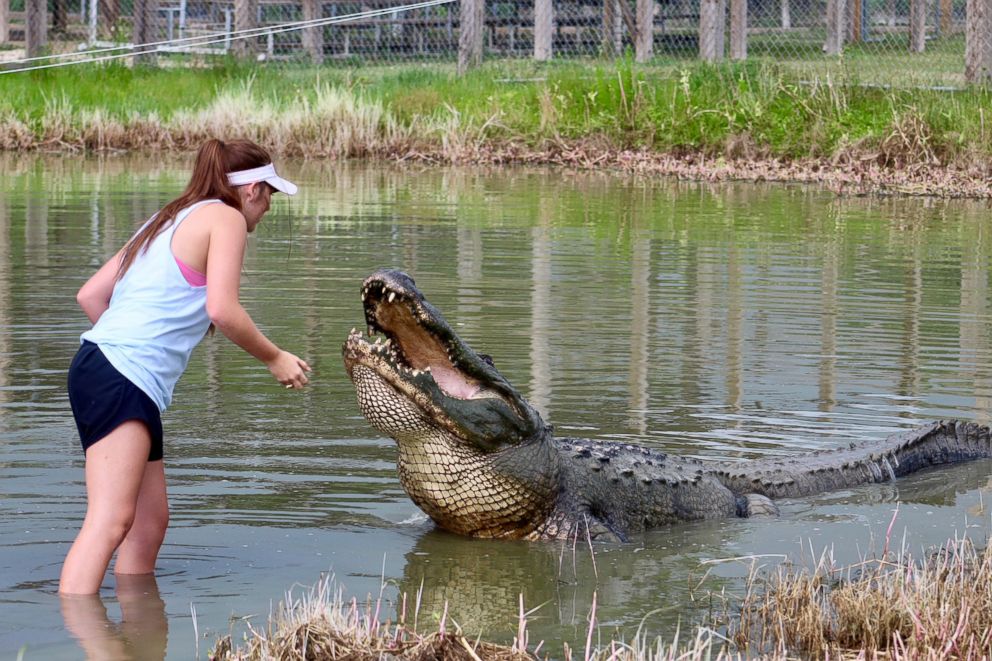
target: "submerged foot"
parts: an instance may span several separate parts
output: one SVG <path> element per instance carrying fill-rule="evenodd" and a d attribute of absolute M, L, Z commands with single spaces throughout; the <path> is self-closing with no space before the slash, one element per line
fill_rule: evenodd
<path fill-rule="evenodd" d="M 750 493 L 740 497 L 737 504 L 737 510 L 738 516 L 745 517 L 773 517 L 779 515 L 779 508 L 773 501 L 766 496 L 754 493 Z"/>

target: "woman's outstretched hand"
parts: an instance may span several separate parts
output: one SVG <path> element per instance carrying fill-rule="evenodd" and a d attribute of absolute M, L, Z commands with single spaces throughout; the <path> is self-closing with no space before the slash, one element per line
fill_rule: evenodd
<path fill-rule="evenodd" d="M 266 364 L 273 377 L 287 388 L 300 389 L 307 385 L 309 381 L 307 374 L 311 369 L 306 361 L 289 352 L 280 350 L 276 358 Z"/>

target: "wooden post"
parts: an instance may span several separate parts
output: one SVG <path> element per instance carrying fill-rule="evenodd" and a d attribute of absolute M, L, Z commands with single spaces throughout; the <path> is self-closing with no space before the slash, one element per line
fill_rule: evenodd
<path fill-rule="evenodd" d="M 945 37 L 951 35 L 952 25 L 952 0 L 939 0 L 940 14 L 939 27 L 940 35 Z"/>
<path fill-rule="evenodd" d="M 235 32 L 254 29 L 258 28 L 258 0 L 234 0 L 234 28 Z M 232 50 L 238 57 L 246 57 L 255 53 L 257 38 L 253 37 L 235 39 L 232 44 Z"/>
<path fill-rule="evenodd" d="M 788 30 L 791 29 L 790 0 L 781 0 L 780 6 L 781 28 Z"/>
<path fill-rule="evenodd" d="M 723 17 L 719 15 L 723 0 L 700 0 L 699 47 L 700 58 L 707 62 L 714 62 L 722 58 L 723 52 L 719 49 L 722 41 L 719 34 L 723 28 Z"/>
<path fill-rule="evenodd" d="M 849 35 L 848 40 L 851 43 L 857 43 L 861 42 L 863 13 L 864 9 L 863 4 L 863 0 L 851 0 L 849 5 L 848 20 Z"/>
<path fill-rule="evenodd" d="M 992 0 L 966 0 L 965 68 L 965 80 L 969 83 L 984 83 L 989 81 L 992 76 L 992 42 L 990 42 L 990 24 L 992 17 Z"/>
<path fill-rule="evenodd" d="M 747 0 L 730 0 L 730 55 L 732 59 L 739 60 L 747 59 Z"/>
<path fill-rule="evenodd" d="M 324 57 L 324 26 L 313 26 L 305 28 L 302 32 L 302 41 L 304 50 L 308 52 L 311 61 L 318 64 L 323 63 Z M 323 4 L 321 0 L 302 0 L 302 14 L 304 22 L 323 18 Z"/>
<path fill-rule="evenodd" d="M 826 15 L 826 37 L 824 47 L 824 52 L 828 55 L 838 55 L 842 52 L 843 48 L 845 33 L 846 5 L 846 0 L 827 0 Z"/>
<path fill-rule="evenodd" d="M 910 52 L 917 53 L 922 53 L 925 49 L 927 0 L 910 0 L 910 27 L 909 48 Z"/>
<path fill-rule="evenodd" d="M 717 12 L 717 24 L 715 32 L 716 36 L 716 51 L 719 55 L 719 59 L 723 59 L 726 54 L 726 36 L 728 0 L 720 0 Z"/>
<path fill-rule="evenodd" d="M 52 14 L 51 24 L 53 34 L 60 35 L 65 33 L 68 23 L 68 9 L 66 5 L 66 0 L 53 0 L 51 4 Z"/>
<path fill-rule="evenodd" d="M 484 0 L 461 0 L 458 66 L 458 74 L 463 74 L 469 69 L 480 65 L 482 61 L 484 38 L 484 13 L 485 7 Z"/>
<path fill-rule="evenodd" d="M 99 0 L 98 9 L 98 15 L 103 24 L 103 34 L 108 37 L 114 38 L 120 14 L 119 0 Z"/>
<path fill-rule="evenodd" d="M 619 11 L 618 0 L 604 0 L 603 5 L 602 35 L 601 38 L 601 51 L 604 56 L 613 56 L 619 54 L 619 50 L 616 46 L 615 38 L 617 32 L 616 28 L 619 23 Z"/>
<path fill-rule="evenodd" d="M 133 19 L 132 42 L 136 47 L 145 44 L 155 41 L 153 28 L 156 5 L 156 0 L 133 0 Z M 135 63 L 148 64 L 152 62 L 152 55 L 141 53 L 146 52 L 140 48 L 136 48 Z"/>
<path fill-rule="evenodd" d="M 26 46 L 26 53 L 28 57 L 39 57 L 47 43 L 47 3 L 43 0 L 25 0 L 26 24 L 25 32 Z"/>
<path fill-rule="evenodd" d="M 547 61 L 551 59 L 553 48 L 553 32 L 554 28 L 553 11 L 553 0 L 535 0 L 534 5 L 534 60 L 539 61 Z"/>
<path fill-rule="evenodd" d="M 9 0 L 0 0 L 0 44 L 6 43 L 9 39 Z"/>
<path fill-rule="evenodd" d="M 636 9 L 635 58 L 637 62 L 646 62 L 653 56 L 654 30 L 654 11 L 655 5 L 654 0 L 636 0 Z"/>

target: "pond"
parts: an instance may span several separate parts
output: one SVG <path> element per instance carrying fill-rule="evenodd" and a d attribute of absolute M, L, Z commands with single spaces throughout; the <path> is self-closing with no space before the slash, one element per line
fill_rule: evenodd
<path fill-rule="evenodd" d="M 784 502 L 780 518 L 705 522 L 653 530 L 621 545 L 470 541 L 437 531 L 402 492 L 395 470 L 395 446 L 364 422 L 342 365 L 341 346 L 351 328 L 364 325 L 358 288 L 365 275 L 382 266 L 402 267 L 472 346 L 487 353 L 561 435 L 626 441 L 703 459 L 793 455 L 883 436 L 931 419 L 952 417 L 988 423 L 992 412 L 992 237 L 985 203 L 909 198 L 845 197 L 811 187 L 735 183 L 709 184 L 607 174 L 515 169 L 488 171 L 313 162 L 288 163 L 281 169 L 302 187 L 298 197 L 280 198 L 249 243 L 242 296 L 253 317 L 278 344 L 312 362 L 312 385 L 302 392 L 286 391 L 258 364 L 219 334 L 199 346 L 164 418 L 172 522 L 153 582 L 139 585 L 137 599 L 108 574 L 96 608 L 63 614 L 56 592 L 61 563 L 84 513 L 83 463 L 65 392 L 65 372 L 87 322 L 73 300 L 76 290 L 143 220 L 182 190 L 190 163 L 184 159 L 4 157 L 0 164 L 0 649 L 32 659 L 79 659 L 87 645 L 118 644 L 135 658 L 203 659 L 217 636 L 263 624 L 290 588 L 297 597 L 328 572 L 346 597 L 384 597 L 389 618 L 399 594 L 421 595 L 420 623 L 430 627 L 444 609 L 471 634 L 509 643 L 523 596 L 532 644 L 560 658 L 563 641 L 582 650 L 595 595 L 596 635 L 631 634 L 640 623 L 666 637 L 706 612 L 706 590 L 736 589 L 750 561 L 771 567 L 784 556 L 803 562 L 826 551 L 843 563 L 880 550 L 892 519 L 892 543 L 918 551 L 964 533 L 984 543 L 992 461 L 937 469 L 899 480 Z"/>

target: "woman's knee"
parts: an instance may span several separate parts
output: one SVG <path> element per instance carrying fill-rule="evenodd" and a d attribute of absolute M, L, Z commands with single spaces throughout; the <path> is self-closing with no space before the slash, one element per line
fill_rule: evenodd
<path fill-rule="evenodd" d="M 154 512 L 146 512 L 136 519 L 131 527 L 128 537 L 134 541 L 139 541 L 145 545 L 161 545 L 165 537 L 169 522 L 169 513 L 167 508 L 163 510 Z"/>
<path fill-rule="evenodd" d="M 114 542 L 115 546 L 119 545 L 128 535 L 134 526 L 135 519 L 133 510 L 129 511 L 121 511 L 109 512 L 89 517 L 92 522 L 92 526 L 104 537 Z"/>

